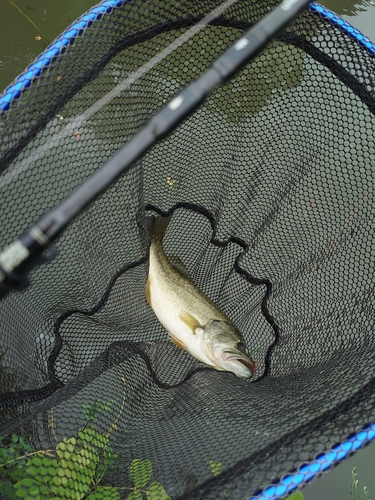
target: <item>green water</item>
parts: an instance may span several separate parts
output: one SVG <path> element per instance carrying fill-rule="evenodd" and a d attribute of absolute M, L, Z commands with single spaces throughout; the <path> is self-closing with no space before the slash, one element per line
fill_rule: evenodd
<path fill-rule="evenodd" d="M 0 90 L 4 89 L 66 28 L 78 17 L 97 2 L 90 0 L 12 0 L 40 30 L 35 27 L 7 0 L 1 0 L 0 29 Z M 303 490 L 306 500 L 324 499 L 331 500 L 350 500 L 351 473 L 353 466 L 357 468 L 358 477 L 362 486 L 366 485 L 369 491 L 371 500 L 375 500 L 375 442 L 362 450 L 307 486 Z M 341 15 L 375 42 L 375 0 L 325 0 L 320 3 Z M 40 40 L 35 39 L 40 36 Z"/>
<path fill-rule="evenodd" d="M 74 21 L 97 2 L 92 0 L 12 0 L 39 29 L 41 33 L 8 0 L 0 0 L 1 7 L 0 20 L 0 87 L 1 91 L 7 86 L 63 31 Z M 36 39 L 40 35 L 40 41 Z"/>
<path fill-rule="evenodd" d="M 9 0 L 1 0 L 0 27 L 0 92 L 4 89 L 67 27 L 97 2 L 93 0 L 12 0 L 13 4 Z M 341 15 L 373 40 L 375 40 L 375 0 L 322 0 L 322 4 Z M 30 21 L 13 5 L 14 4 L 24 12 Z"/>

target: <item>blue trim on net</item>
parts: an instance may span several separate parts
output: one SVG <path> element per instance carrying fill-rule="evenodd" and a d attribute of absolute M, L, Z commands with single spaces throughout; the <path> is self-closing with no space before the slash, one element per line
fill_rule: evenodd
<path fill-rule="evenodd" d="M 352 39 L 357 41 L 362 47 L 366 49 L 370 55 L 375 55 L 375 44 L 371 42 L 369 38 L 361 33 L 358 29 L 354 28 L 351 24 L 344 20 L 338 15 L 316 2 L 311 2 L 309 6 L 309 10 L 313 13 L 319 15 L 322 19 L 327 20 L 333 25 L 338 27 L 341 31 L 349 35 Z"/>
<path fill-rule="evenodd" d="M 105 15 L 110 13 L 115 8 L 120 7 L 131 0 L 104 0 L 98 5 L 94 7 L 84 14 L 61 34 L 36 60 L 35 62 L 28 66 L 26 70 L 15 80 L 15 83 L 6 88 L 6 89 L 0 97 L 0 113 L 7 111 L 10 107 L 13 101 L 18 99 L 25 90 L 29 88 L 34 80 L 40 77 L 43 73 L 60 54 L 64 53 L 68 46 L 74 44 L 76 38 L 82 35 L 85 29 L 89 27 L 96 21 Z"/>
<path fill-rule="evenodd" d="M 336 445 L 330 450 L 317 456 L 315 460 L 308 464 L 303 464 L 299 469 L 280 480 L 278 484 L 273 484 L 263 489 L 263 491 L 252 497 L 248 500 L 276 500 L 284 497 L 290 494 L 300 486 L 306 483 L 322 472 L 337 464 L 349 455 L 371 442 L 375 437 L 375 422 L 366 427 L 355 435 L 349 437 L 340 444 Z M 367 37 L 338 15 L 316 2 L 311 2 L 309 6 L 310 12 L 329 22 L 334 26 L 338 27 L 342 32 L 350 36 L 351 39 L 357 41 L 371 56 L 375 55 L 375 44 Z"/>
<path fill-rule="evenodd" d="M 356 434 L 349 437 L 341 443 L 336 445 L 330 450 L 317 456 L 313 462 L 301 465 L 296 471 L 286 476 L 277 484 L 270 485 L 263 489 L 263 491 L 252 497 L 248 500 L 276 500 L 282 498 L 286 495 L 291 494 L 295 489 L 309 481 L 317 475 L 338 463 L 349 455 L 370 443 L 375 437 L 375 423 L 368 425 Z"/>
<path fill-rule="evenodd" d="M 108 14 L 115 8 L 120 7 L 131 0 L 103 0 L 101 4 L 92 8 L 75 22 L 46 49 L 16 80 L 14 84 L 10 85 L 3 93 L 0 97 L 0 114 L 10 109 L 12 102 L 16 100 L 21 96 L 23 92 L 29 88 L 34 80 L 40 77 L 42 73 L 46 70 L 57 57 L 64 52 L 67 46 L 74 44 L 76 38 L 82 35 L 85 29 L 89 27 L 104 15 Z M 351 26 L 348 22 L 344 21 L 341 17 L 315 2 L 310 2 L 310 12 L 318 15 L 323 19 L 338 27 L 345 33 L 355 40 L 373 56 L 375 53 L 375 45 L 357 29 Z"/>
<path fill-rule="evenodd" d="M 112 12 L 114 8 L 120 7 L 131 0 L 103 0 L 101 4 L 92 8 L 82 16 L 66 30 L 16 79 L 15 83 L 9 86 L 0 97 L 0 113 L 8 110 L 14 100 L 18 99 L 26 89 L 30 87 L 33 80 L 39 78 L 55 59 L 66 50 L 67 46 L 74 44 L 76 38 L 82 35 L 85 29 L 89 27 L 103 16 Z M 366 445 L 375 438 L 375 423 L 364 429 L 327 452 L 318 456 L 315 461 L 303 465 L 296 471 L 280 480 L 279 484 L 269 486 L 249 500 L 275 500 L 292 492 L 299 486 L 309 481 L 316 475 L 338 463 L 351 453 Z M 315 2 L 311 2 L 309 8 L 312 13 L 318 15 L 324 20 L 328 21 L 361 45 L 371 55 L 375 55 L 375 44 L 367 37 L 336 14 Z"/>
<path fill-rule="evenodd" d="M 348 438 L 325 453 L 321 454 L 311 463 L 302 465 L 298 470 L 286 476 L 277 484 L 270 485 L 261 492 L 248 500 L 276 500 L 284 497 L 290 494 L 300 486 L 306 483 L 322 472 L 336 465 L 350 454 L 358 450 L 372 441 L 375 437 L 375 422 L 371 425 L 366 427 L 355 435 Z M 338 15 L 316 2 L 311 2 L 309 6 L 309 10 L 323 19 L 329 21 L 333 26 L 337 26 L 342 32 L 350 36 L 351 39 L 357 41 L 371 56 L 375 55 L 375 44 L 367 37 Z"/>

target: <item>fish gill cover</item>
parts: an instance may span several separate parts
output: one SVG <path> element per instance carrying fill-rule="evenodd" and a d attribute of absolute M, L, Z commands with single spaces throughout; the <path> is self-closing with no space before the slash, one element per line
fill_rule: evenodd
<path fill-rule="evenodd" d="M 217 89 L 193 115 L 139 160 L 70 225 L 56 242 L 59 252 L 53 261 L 30 272 L 31 285 L 22 292 L 11 293 L 0 304 L 1 414 L 0 491 L 4 498 L 142 499 L 248 498 L 275 481 L 267 496 L 288 492 L 281 478 L 340 443 L 375 420 L 374 297 L 374 74 L 373 45 L 341 20 L 313 4 L 260 55 L 227 84 Z M 270 1 L 235 3 L 104 105 L 92 111 L 98 101 L 220 3 L 215 1 L 185 1 L 117 2 L 81 20 L 66 44 L 64 35 L 42 71 L 25 73 L 24 86 L 14 87 L 1 115 L 0 198 L 1 245 L 2 249 L 91 175 L 138 131 L 164 103 L 201 74 L 219 54 L 269 11 Z M 146 215 L 173 215 L 164 242 L 166 254 L 180 258 L 196 285 L 223 310 L 240 331 L 259 368 L 249 381 L 208 367 L 168 341 L 167 333 L 148 306 L 145 293 L 149 241 L 145 224 Z M 65 125 L 84 113 L 88 118 L 72 131 Z"/>

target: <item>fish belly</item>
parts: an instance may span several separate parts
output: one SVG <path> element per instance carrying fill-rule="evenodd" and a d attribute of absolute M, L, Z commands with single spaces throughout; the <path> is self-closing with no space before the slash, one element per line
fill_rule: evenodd
<path fill-rule="evenodd" d="M 161 283 L 154 274 L 150 266 L 149 276 L 147 286 L 149 303 L 161 324 L 166 328 L 172 339 L 176 339 L 179 346 L 187 351 L 196 358 L 206 364 L 215 366 L 205 354 L 202 349 L 201 339 L 180 319 L 181 315 L 186 311 L 186 306 L 181 298 L 168 287 L 165 283 Z"/>

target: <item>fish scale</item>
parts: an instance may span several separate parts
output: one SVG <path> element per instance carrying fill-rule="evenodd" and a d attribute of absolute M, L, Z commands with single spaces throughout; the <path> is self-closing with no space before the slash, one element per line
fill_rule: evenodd
<path fill-rule="evenodd" d="M 185 350 L 202 362 L 220 371 L 226 370 L 234 372 L 237 376 L 245 378 L 252 376 L 256 369 L 256 364 L 245 351 L 244 341 L 240 333 L 221 310 L 189 279 L 188 274 L 180 270 L 182 263 L 178 258 L 178 268 L 167 258 L 162 243 L 163 237 L 172 217 L 149 217 L 146 221 L 148 231 L 151 241 L 149 263 L 149 272 L 146 287 L 146 297 L 150 306 L 161 323 L 167 330 L 172 341 L 179 347 Z"/>

